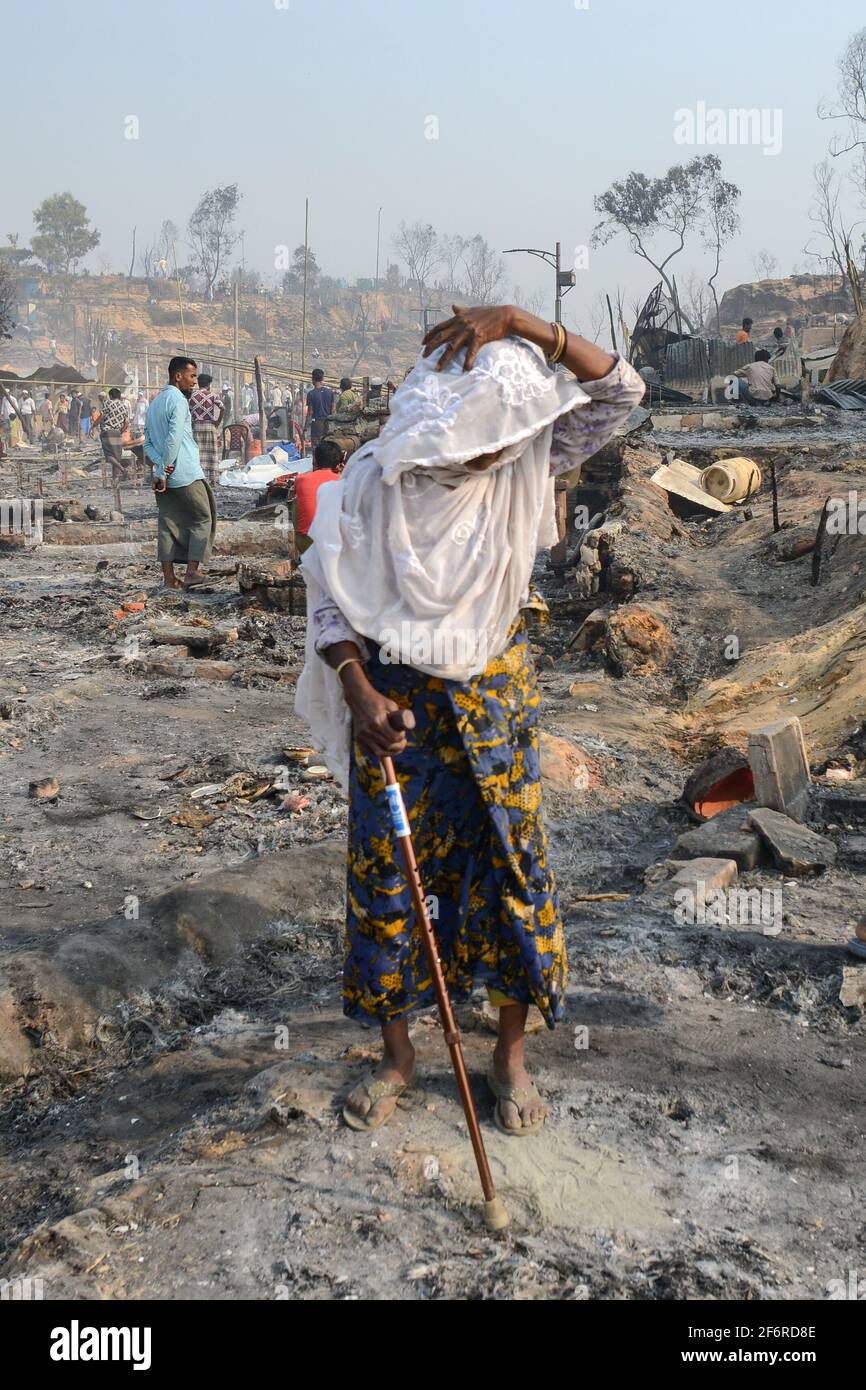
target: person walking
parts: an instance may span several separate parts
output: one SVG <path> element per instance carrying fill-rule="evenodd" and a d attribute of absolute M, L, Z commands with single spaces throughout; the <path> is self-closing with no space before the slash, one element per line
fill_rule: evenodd
<path fill-rule="evenodd" d="M 85 442 L 89 435 L 92 422 L 93 408 L 89 397 L 85 393 L 81 398 L 79 422 L 79 443 Z"/>
<path fill-rule="evenodd" d="M 4 390 L 0 402 L 0 419 L 6 444 L 10 449 L 16 442 L 16 429 L 19 419 L 19 409 L 17 399 L 11 392 Z"/>
<path fill-rule="evenodd" d="M 50 390 L 46 389 L 39 407 L 40 425 L 42 439 L 51 435 L 56 423 L 54 407 L 51 398 Z"/>
<path fill-rule="evenodd" d="M 131 426 L 132 432 L 135 438 L 140 439 L 144 432 L 147 409 L 148 404 L 146 394 L 143 390 L 139 390 L 133 412 Z"/>
<path fill-rule="evenodd" d="M 117 482 L 127 475 L 128 470 L 123 463 L 123 438 L 130 425 L 129 405 L 123 400 L 119 388 L 110 389 L 99 417 L 99 432 L 104 458 L 112 465 L 112 482 Z"/>
<path fill-rule="evenodd" d="M 36 429 L 37 417 L 36 404 L 29 390 L 25 389 L 22 393 L 19 412 L 27 443 L 33 445 L 36 441 Z"/>
<path fill-rule="evenodd" d="M 80 424 L 83 401 L 83 396 L 80 388 L 75 388 L 72 393 L 69 411 L 69 433 L 79 444 L 81 441 L 81 426 Z"/>

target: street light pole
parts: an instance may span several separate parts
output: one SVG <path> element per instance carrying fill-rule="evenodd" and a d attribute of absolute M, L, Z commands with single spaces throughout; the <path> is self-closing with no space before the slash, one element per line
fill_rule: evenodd
<path fill-rule="evenodd" d="M 505 251 L 504 254 L 528 253 L 543 259 L 555 271 L 555 322 L 560 325 L 562 321 L 562 298 L 576 285 L 575 271 L 561 271 L 561 243 L 557 240 L 554 251 L 544 250 L 536 248 L 513 248 Z"/>

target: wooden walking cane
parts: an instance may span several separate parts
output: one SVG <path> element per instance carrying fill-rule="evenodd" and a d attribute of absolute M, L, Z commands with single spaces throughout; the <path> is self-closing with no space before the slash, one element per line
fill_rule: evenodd
<path fill-rule="evenodd" d="M 399 840 L 417 921 L 435 990 L 445 1040 L 448 1045 L 484 1195 L 484 1221 L 489 1231 L 502 1231 L 509 1225 L 509 1219 L 503 1203 L 496 1195 L 466 1070 L 460 1039 L 438 953 L 438 948 L 417 865 L 407 813 L 391 757 L 385 755 L 381 761 L 390 813 L 395 834 Z M 389 721 L 394 729 L 409 730 L 416 726 L 412 711 L 402 710 L 389 715 Z"/>

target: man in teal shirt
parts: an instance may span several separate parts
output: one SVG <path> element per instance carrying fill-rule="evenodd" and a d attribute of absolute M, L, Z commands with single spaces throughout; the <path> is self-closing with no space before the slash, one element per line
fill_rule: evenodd
<path fill-rule="evenodd" d="M 201 467 L 198 447 L 193 436 L 189 399 L 197 384 L 197 363 L 188 357 L 173 357 L 168 365 L 169 382 L 148 407 L 145 423 L 144 452 L 153 465 L 153 486 L 159 511 L 158 554 L 167 588 L 192 588 L 206 581 L 200 569 L 210 558 L 216 526 L 216 502 Z M 183 586 L 175 575 L 174 563 L 185 563 L 187 567 Z"/>

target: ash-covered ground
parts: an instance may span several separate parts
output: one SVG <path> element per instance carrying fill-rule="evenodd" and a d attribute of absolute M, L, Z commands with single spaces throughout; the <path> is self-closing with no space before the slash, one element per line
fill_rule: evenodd
<path fill-rule="evenodd" d="M 241 566 L 278 566 L 281 554 L 215 556 L 209 593 L 158 595 L 149 493 L 122 490 L 129 539 L 60 544 L 55 522 L 41 547 L 11 546 L 0 555 L 0 858 L 4 875 L 0 1038 L 4 1093 L 0 1219 L 4 1278 L 43 1277 L 46 1298 L 675 1298 L 817 1298 L 866 1262 L 863 1161 L 866 972 L 845 949 L 864 904 L 866 773 L 866 536 L 847 535 L 828 549 L 819 586 L 810 585 L 812 553 L 792 553 L 813 534 L 826 496 L 866 490 L 866 451 L 853 430 L 829 440 L 760 441 L 778 465 L 782 530 L 774 535 L 767 481 L 749 509 L 717 518 L 678 516 L 648 479 L 669 442 L 645 433 L 592 462 L 592 478 L 608 478 L 597 573 L 578 555 L 561 582 L 538 564 L 551 618 L 533 627 L 541 688 L 545 810 L 566 924 L 571 969 L 564 1022 L 532 1033 L 528 1062 L 553 1112 L 541 1136 L 518 1142 L 497 1133 L 483 1079 L 494 1037 L 480 996 L 460 1008 L 466 1054 L 497 1184 L 513 1221 L 504 1240 L 484 1233 L 473 1162 L 438 1020 L 428 1012 L 413 1023 L 420 1079 L 385 1129 L 359 1135 L 341 1122 L 342 1099 L 377 1056 L 377 1034 L 343 1020 L 340 999 L 345 798 L 320 776 L 292 704 L 305 624 L 277 584 L 240 589 Z M 658 869 L 690 822 L 680 799 L 687 774 L 721 746 L 744 746 L 748 731 L 795 712 L 801 718 L 815 778 L 810 823 L 836 847 L 836 864 L 813 877 L 784 877 L 767 857 L 738 883 L 783 896 L 778 935 L 750 922 L 678 924 Z M 33 489 L 41 472 L 46 502 L 61 495 L 59 469 L 24 449 L 8 461 L 2 490 Z M 110 510 L 92 451 L 76 456 L 67 494 Z M 750 451 L 748 438 L 705 441 L 679 432 L 675 448 L 685 458 Z M 242 516 L 247 498 L 220 498 L 226 518 Z M 54 777 L 56 796 L 30 796 L 29 786 Z"/>

